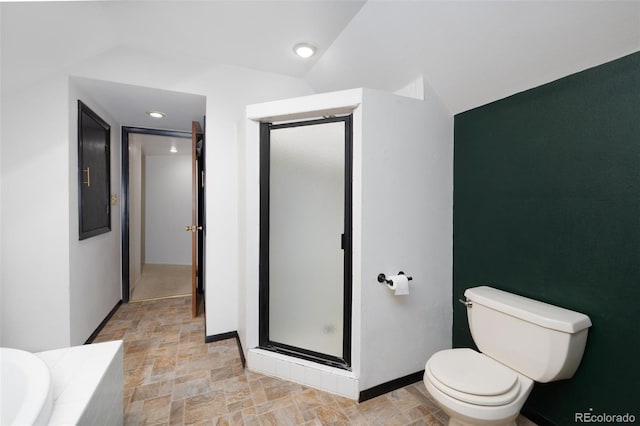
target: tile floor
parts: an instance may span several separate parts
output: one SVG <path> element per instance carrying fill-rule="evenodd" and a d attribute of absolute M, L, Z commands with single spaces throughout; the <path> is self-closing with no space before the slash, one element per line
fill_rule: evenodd
<path fill-rule="evenodd" d="M 190 296 L 123 304 L 95 340 L 95 343 L 117 339 L 124 340 L 124 412 L 125 425 L 181 425 L 185 424 L 210 425 L 440 425 L 447 424 L 448 416 L 436 407 L 421 382 L 411 385 L 359 404 L 351 400 L 319 391 L 294 383 L 253 373 L 243 369 L 235 338 L 205 345 L 203 315 L 192 320 L 190 312 Z M 519 417 L 518 426 L 533 425 L 527 419 Z"/>

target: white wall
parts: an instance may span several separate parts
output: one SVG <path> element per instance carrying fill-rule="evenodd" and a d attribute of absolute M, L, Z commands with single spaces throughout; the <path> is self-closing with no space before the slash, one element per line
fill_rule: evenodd
<path fill-rule="evenodd" d="M 239 260 L 241 246 L 239 236 L 243 231 L 238 217 L 244 217 L 240 199 L 244 197 L 245 188 L 238 185 L 239 175 L 244 173 L 245 162 L 239 160 L 240 153 L 244 148 L 243 130 L 237 129 L 244 126 L 244 108 L 249 104 L 313 93 L 312 89 L 303 80 L 227 66 L 223 66 L 212 70 L 202 76 L 201 86 L 207 98 L 206 159 L 207 174 L 206 179 L 207 194 L 206 207 L 207 214 L 206 285 L 207 292 L 205 296 L 207 335 L 213 335 L 241 329 L 242 325 L 239 321 L 239 294 L 243 285 L 244 269 Z"/>
<path fill-rule="evenodd" d="M 69 76 L 76 76 L 203 95 L 207 97 L 207 225 L 206 265 L 209 272 L 206 279 L 206 331 L 211 335 L 238 329 L 239 235 L 239 202 L 238 171 L 239 167 L 237 129 L 247 104 L 312 93 L 310 87 L 301 79 L 229 66 L 198 63 L 196 58 L 163 57 L 148 53 L 119 48 L 109 50 L 95 50 L 42 77 L 37 84 L 25 88 L 17 87 L 8 96 L 3 90 L 2 103 L 1 225 L 2 345 L 34 350 L 45 350 L 69 345 L 72 341 L 71 316 L 86 329 L 94 330 L 106 313 L 103 308 L 88 312 L 94 298 L 86 290 L 97 284 L 83 267 L 75 263 L 85 259 L 78 242 L 73 242 L 74 258 L 70 256 L 70 241 L 77 236 L 77 225 L 69 223 L 78 189 L 70 183 L 74 181 L 76 140 L 69 133 L 76 119 L 69 106 Z M 119 272 L 120 250 L 109 242 L 108 251 L 100 251 L 92 246 L 86 253 L 93 265 L 101 263 L 100 270 L 108 275 Z M 88 336 L 74 325 L 73 342 L 83 340 Z M 116 235 L 119 225 L 114 214 L 111 235 Z M 4 78 L 2 88 L 13 87 L 13 82 Z M 114 307 L 110 296 L 100 303 Z M 87 307 L 70 307 L 71 303 L 87 303 Z M 120 193 L 118 184 L 112 187 L 112 192 Z M 85 280 L 91 284 L 83 288 Z"/>
<path fill-rule="evenodd" d="M 136 134 L 131 134 L 129 141 L 129 242 L 129 262 L 129 272 L 130 294 L 132 294 L 134 288 L 141 275 L 143 260 L 143 224 L 143 176 L 142 149 L 139 142 L 135 139 Z"/>
<path fill-rule="evenodd" d="M 207 97 L 206 106 L 207 122 L 205 136 L 207 142 L 206 157 L 206 236 L 205 261 L 207 270 L 205 302 L 207 336 L 240 329 L 243 325 L 238 322 L 239 292 L 244 274 L 238 261 L 240 248 L 238 237 L 241 232 L 238 216 L 245 214 L 240 209 L 239 199 L 244 197 L 244 189 L 238 186 L 239 170 L 243 173 L 244 162 L 237 157 L 243 149 L 244 140 L 238 137 L 238 126 L 244 126 L 243 114 L 246 105 L 259 102 L 309 94 L 313 92 L 306 82 L 300 79 L 224 65 L 208 66 L 201 64 L 193 65 L 194 59 L 166 58 L 138 51 L 116 48 L 103 53 L 74 67 L 71 73 L 83 77 L 203 95 Z"/>
<path fill-rule="evenodd" d="M 69 129 L 68 150 L 70 159 L 68 173 L 69 201 L 69 236 L 70 256 L 69 260 L 70 280 L 69 284 L 70 328 L 70 345 L 78 345 L 84 343 L 91 334 L 114 307 L 121 298 L 121 232 L 120 201 L 118 196 L 118 204 L 111 206 L 111 231 L 80 241 L 78 237 L 78 198 L 77 194 L 78 182 L 77 117 L 78 112 L 77 101 L 81 100 L 111 126 L 110 133 L 111 138 L 110 145 L 111 156 L 110 163 L 111 195 L 120 193 L 121 175 L 121 162 L 120 125 L 102 109 L 99 103 L 81 90 L 71 78 L 69 82 L 68 110 L 69 116 L 68 123 Z"/>
<path fill-rule="evenodd" d="M 69 256 L 70 244 L 69 205 L 70 195 L 77 196 L 77 192 L 69 193 L 69 175 L 75 171 L 71 158 L 69 129 L 68 80 L 65 75 L 55 74 L 40 83 L 10 94 L 3 90 L 1 142 L 2 157 L 0 166 L 2 203 L 1 244 L 2 268 L 0 272 L 2 287 L 2 305 L 1 309 L 2 345 L 36 351 L 70 345 L 70 283 Z"/>
<path fill-rule="evenodd" d="M 453 165 L 453 117 L 431 91 L 420 101 L 365 89 L 363 98 L 361 159 L 361 251 L 362 255 L 361 274 L 361 390 L 422 370 L 432 352 L 451 347 L 452 311 L 452 215 Z M 409 296 L 396 296 L 376 279 L 379 273 L 394 274 L 401 270 L 412 277 Z"/>
<path fill-rule="evenodd" d="M 370 90 L 352 90 L 250 106 L 247 110 L 247 167 L 246 263 L 247 277 L 246 300 L 246 329 L 242 336 L 245 349 L 254 348 L 258 342 L 258 302 L 259 216 L 257 212 L 259 197 L 259 150 L 258 121 L 262 117 L 286 117 L 290 119 L 323 114 L 324 110 L 353 111 L 354 145 L 353 180 L 353 271 L 352 368 L 362 390 L 422 370 L 428 357 L 434 352 L 451 346 L 452 234 L 453 117 L 428 87 L 423 101 Z M 385 286 L 377 282 L 378 273 L 395 274 L 401 270 L 414 277 L 408 296 L 396 296 Z"/>
<path fill-rule="evenodd" d="M 191 233 L 185 232 L 185 226 L 191 224 L 192 202 L 192 185 L 191 156 L 183 155 L 146 155 L 145 160 L 145 217 L 144 221 L 145 231 L 145 263 L 155 264 L 191 265 Z"/>

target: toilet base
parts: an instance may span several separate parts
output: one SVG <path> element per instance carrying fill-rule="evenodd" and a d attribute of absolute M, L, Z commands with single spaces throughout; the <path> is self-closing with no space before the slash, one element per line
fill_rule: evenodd
<path fill-rule="evenodd" d="M 448 426 L 517 426 L 516 419 L 519 413 L 514 416 L 513 417 L 499 420 L 486 420 L 474 419 L 466 417 L 458 413 L 453 413 L 441 406 L 439 407 L 449 415 Z"/>
<path fill-rule="evenodd" d="M 471 422 L 465 422 L 459 419 L 457 419 L 450 417 L 449 419 L 448 426 L 475 426 L 486 425 L 490 424 L 494 426 L 495 422 L 486 423 L 484 422 L 479 423 L 475 422 L 469 423 Z M 512 421 L 502 424 L 501 422 L 501 426 L 517 426 L 516 422 L 517 421 L 513 420 Z"/>

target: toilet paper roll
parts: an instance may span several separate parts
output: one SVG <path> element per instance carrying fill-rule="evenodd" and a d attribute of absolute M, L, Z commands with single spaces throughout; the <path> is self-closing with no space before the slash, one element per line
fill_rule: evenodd
<path fill-rule="evenodd" d="M 387 278 L 389 280 L 393 283 L 387 284 L 389 288 L 395 291 L 395 296 L 402 295 L 409 295 L 409 283 L 408 279 L 406 275 L 394 275 Z"/>

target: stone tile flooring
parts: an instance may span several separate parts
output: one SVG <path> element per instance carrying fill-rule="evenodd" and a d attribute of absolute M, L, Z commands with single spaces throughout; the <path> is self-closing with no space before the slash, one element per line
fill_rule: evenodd
<path fill-rule="evenodd" d="M 205 345 L 203 315 L 192 320 L 190 312 L 190 296 L 123 304 L 95 339 L 95 343 L 118 339 L 124 340 L 124 425 L 181 425 L 185 424 L 212 425 L 444 425 L 449 418 L 429 398 L 422 381 L 359 404 L 351 400 L 282 380 L 253 373 L 243 368 L 235 338 Z M 532 425 L 521 416 L 518 420 L 518 425 Z"/>

